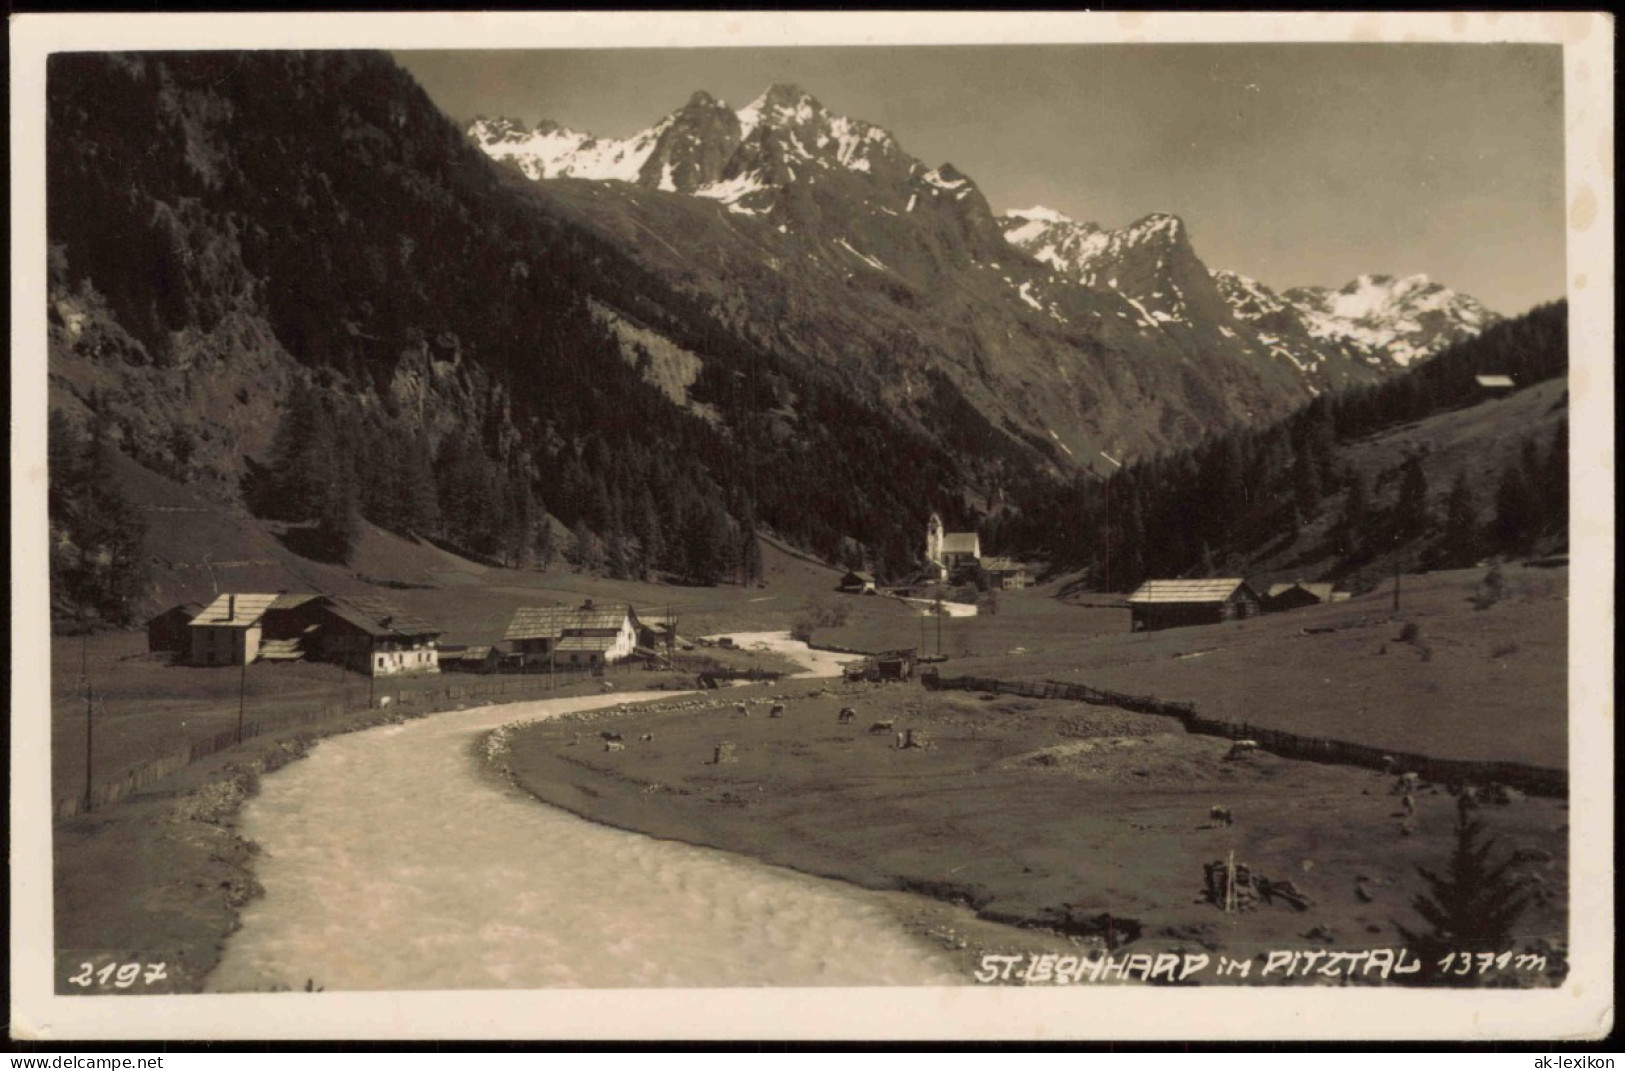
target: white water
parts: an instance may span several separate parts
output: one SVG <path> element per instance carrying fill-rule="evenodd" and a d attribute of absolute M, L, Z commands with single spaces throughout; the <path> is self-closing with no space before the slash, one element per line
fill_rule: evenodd
<path fill-rule="evenodd" d="M 671 693 L 552 700 L 450 713 L 325 740 L 304 759 L 269 777 L 242 814 L 242 833 L 264 847 L 254 869 L 267 894 L 247 908 L 207 986 L 212 992 L 304 987 L 307 978 L 330 990 L 680 986 L 948 984 L 963 982 L 946 958 L 904 935 L 874 894 L 729 855 L 602 827 L 533 800 L 485 771 L 474 744 L 488 731 L 504 724 Z M 817 657 L 782 637 L 762 634 L 736 638 Z"/>
<path fill-rule="evenodd" d="M 735 633 L 728 636 L 739 649 L 764 651 L 786 655 L 802 663 L 807 669 L 790 676 L 799 678 L 840 676 L 843 665 L 856 660 L 857 656 L 848 655 L 810 648 L 804 642 L 790 638 L 785 632 L 761 632 L 757 633 Z"/>
<path fill-rule="evenodd" d="M 975 605 L 944 600 L 941 604 L 941 609 L 946 617 L 968 617 L 977 616 L 978 609 Z M 923 608 L 921 612 L 922 616 L 935 616 L 937 604 L 934 600 L 911 598 L 901 598 L 900 601 L 918 605 Z"/>

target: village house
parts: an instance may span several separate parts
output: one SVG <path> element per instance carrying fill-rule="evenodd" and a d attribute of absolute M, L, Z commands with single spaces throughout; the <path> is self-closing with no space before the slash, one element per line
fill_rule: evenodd
<path fill-rule="evenodd" d="M 622 660 L 632 655 L 637 648 L 639 631 L 637 615 L 629 606 L 598 608 L 588 599 L 579 609 L 547 608 L 521 608 L 516 610 L 504 638 L 512 643 L 525 668 L 576 669 L 593 668 Z"/>
<path fill-rule="evenodd" d="M 310 594 L 279 594 L 266 611 L 263 621 L 263 632 L 257 660 L 282 662 L 302 660 L 316 654 L 316 639 L 321 629 L 326 596 Z"/>
<path fill-rule="evenodd" d="M 875 577 L 870 573 L 862 571 L 852 570 L 845 573 L 841 580 L 838 591 L 849 594 L 865 594 L 872 595 L 877 593 Z"/>
<path fill-rule="evenodd" d="M 189 624 L 205 608 L 199 602 L 185 602 L 172 607 L 146 621 L 149 653 L 168 652 L 184 654 L 190 650 Z"/>
<path fill-rule="evenodd" d="M 951 578 L 964 569 L 979 566 L 982 557 L 978 532 L 945 532 L 939 514 L 933 513 L 928 521 L 926 558 L 936 573 L 938 579 L 946 580 Z"/>
<path fill-rule="evenodd" d="M 499 654 L 494 645 L 467 645 L 449 646 L 441 643 L 437 648 L 439 656 L 439 665 L 442 671 L 454 671 L 472 673 L 490 673 L 497 670 L 499 663 Z"/>
<path fill-rule="evenodd" d="M 1211 624 L 1257 616 L 1261 611 L 1262 601 L 1243 578 L 1194 580 L 1148 580 L 1128 598 L 1134 631 L 1148 631 L 1192 625 Z"/>
<path fill-rule="evenodd" d="M 848 663 L 843 672 L 847 680 L 892 681 L 910 680 L 914 675 L 917 661 L 917 651 L 913 647 L 878 654 L 857 662 Z"/>
<path fill-rule="evenodd" d="M 264 619 L 267 611 L 278 598 L 278 594 L 244 593 L 227 593 L 219 595 L 191 619 L 188 626 L 189 640 L 189 662 L 198 666 L 243 665 L 254 662 L 258 657 L 264 629 Z"/>
<path fill-rule="evenodd" d="M 1341 601 L 1348 597 L 1347 593 L 1334 591 L 1333 583 L 1309 583 L 1298 581 L 1290 584 L 1282 583 L 1270 585 L 1264 597 L 1264 609 L 1269 612 L 1278 612 Z"/>
<path fill-rule="evenodd" d="M 383 599 L 372 596 L 325 596 L 317 600 L 321 621 L 314 633 L 312 655 L 326 661 L 336 662 L 370 676 L 387 676 L 439 672 L 438 640 L 444 631 L 423 620 L 410 615 Z"/>
<path fill-rule="evenodd" d="M 676 645 L 676 621 L 671 615 L 656 613 L 634 613 L 633 618 L 636 624 L 637 638 L 637 646 L 655 652 L 664 651 Z"/>
<path fill-rule="evenodd" d="M 990 558 L 982 563 L 982 570 L 990 588 L 1000 590 L 1021 590 L 1029 586 L 1030 578 L 1025 565 L 1006 558 Z"/>
<path fill-rule="evenodd" d="M 224 593 L 188 621 L 187 660 L 196 665 L 243 665 L 259 661 L 284 662 L 312 659 L 333 661 L 369 675 L 438 671 L 436 643 L 441 630 L 376 597 L 305 594 Z"/>
<path fill-rule="evenodd" d="M 1509 376 L 1502 374 L 1481 374 L 1474 377 L 1477 385 L 1485 393 L 1495 398 L 1509 393 L 1516 389 L 1515 381 Z"/>

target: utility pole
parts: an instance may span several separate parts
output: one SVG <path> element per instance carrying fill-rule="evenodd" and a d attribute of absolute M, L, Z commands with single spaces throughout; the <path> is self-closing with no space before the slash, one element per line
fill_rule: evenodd
<path fill-rule="evenodd" d="M 85 795 L 84 806 L 86 813 L 92 809 L 93 799 L 92 761 L 93 757 L 93 689 L 88 673 L 88 626 L 85 620 L 84 609 L 81 605 L 81 675 L 84 681 L 86 705 Z"/>
<path fill-rule="evenodd" d="M 937 648 L 936 652 L 939 658 L 942 654 L 943 602 L 941 580 L 938 581 L 935 591 L 936 629 Z"/>
<path fill-rule="evenodd" d="M 243 636 L 243 648 L 241 652 L 242 661 L 241 666 L 239 700 L 239 715 L 237 721 L 236 739 L 239 746 L 243 741 L 244 718 L 246 687 L 246 672 L 248 663 L 246 645 L 246 632 Z"/>

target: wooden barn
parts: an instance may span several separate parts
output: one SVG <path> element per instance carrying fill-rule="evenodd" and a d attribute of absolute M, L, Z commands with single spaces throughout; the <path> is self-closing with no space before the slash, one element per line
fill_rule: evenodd
<path fill-rule="evenodd" d="M 1334 584 L 1330 583 L 1308 583 L 1299 581 L 1291 584 L 1282 583 L 1271 585 L 1264 597 L 1264 609 L 1269 612 L 1279 612 L 1335 602 Z"/>
<path fill-rule="evenodd" d="M 845 573 L 840 583 L 838 591 L 849 594 L 864 594 L 873 595 L 877 593 L 876 580 L 873 574 L 862 571 L 853 570 Z"/>
<path fill-rule="evenodd" d="M 990 558 L 983 562 L 982 569 L 991 589 L 1002 590 L 1022 590 L 1030 585 L 1030 577 L 1026 566 L 1010 559 L 1002 558 Z"/>
<path fill-rule="evenodd" d="M 1194 580 L 1148 580 L 1128 598 L 1133 631 L 1147 631 L 1194 625 L 1213 624 L 1256 616 L 1262 611 L 1262 601 L 1256 592 L 1241 578 Z"/>
<path fill-rule="evenodd" d="M 676 645 L 676 622 L 674 617 L 660 613 L 634 613 L 636 625 L 638 646 L 656 651 L 665 650 Z"/>
<path fill-rule="evenodd" d="M 879 680 L 907 680 L 913 677 L 916 658 L 916 649 L 904 649 L 881 654 L 875 657 L 874 664 Z"/>
<path fill-rule="evenodd" d="M 149 619 L 146 623 L 149 652 L 169 652 L 185 655 L 190 649 L 189 624 L 205 608 L 199 602 L 187 602 L 176 605 Z"/>
<path fill-rule="evenodd" d="M 440 667 L 443 672 L 450 671 L 473 673 L 494 673 L 499 667 L 500 655 L 493 645 L 462 645 L 453 647 L 441 644 L 438 649 Z"/>
<path fill-rule="evenodd" d="M 313 594 L 280 594 L 266 610 L 262 624 L 262 637 L 258 659 L 264 661 L 299 661 L 316 654 L 317 640 L 322 624 L 327 597 Z"/>

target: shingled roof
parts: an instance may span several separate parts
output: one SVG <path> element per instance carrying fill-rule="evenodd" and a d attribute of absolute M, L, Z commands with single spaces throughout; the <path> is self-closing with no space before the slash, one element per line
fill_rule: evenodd
<path fill-rule="evenodd" d="M 979 554 L 978 534 L 974 532 L 956 532 L 954 533 L 945 533 L 942 538 L 941 549 L 943 553 Z"/>
<path fill-rule="evenodd" d="M 617 638 L 613 636 L 586 635 L 582 636 L 572 635 L 560 639 L 555 649 L 560 653 L 577 652 L 604 652 L 613 647 Z"/>
<path fill-rule="evenodd" d="M 248 627 L 258 622 L 280 596 L 274 594 L 238 593 L 220 594 L 189 622 L 194 626 L 217 626 Z"/>
<path fill-rule="evenodd" d="M 636 622 L 636 616 L 628 606 L 616 606 L 590 609 L 570 609 L 551 607 L 520 608 L 515 611 L 504 638 L 508 640 L 557 639 L 566 634 L 596 631 L 616 632 L 630 615 Z"/>
<path fill-rule="evenodd" d="M 1178 603 L 1187 604 L 1221 603 L 1228 600 L 1246 581 L 1241 578 L 1169 580 L 1148 580 L 1128 598 L 1128 602 L 1133 605 Z"/>
<path fill-rule="evenodd" d="M 1323 602 L 1331 601 L 1334 587 L 1333 583 L 1312 583 L 1298 582 L 1296 583 L 1279 583 L 1271 585 L 1268 590 L 1268 597 L 1275 599 L 1296 588 L 1301 589 Z"/>
<path fill-rule="evenodd" d="M 325 602 L 330 613 L 369 635 L 377 637 L 400 636 L 439 636 L 444 630 L 439 627 L 408 613 L 384 599 L 374 596 L 354 595 L 350 596 L 327 596 Z"/>

